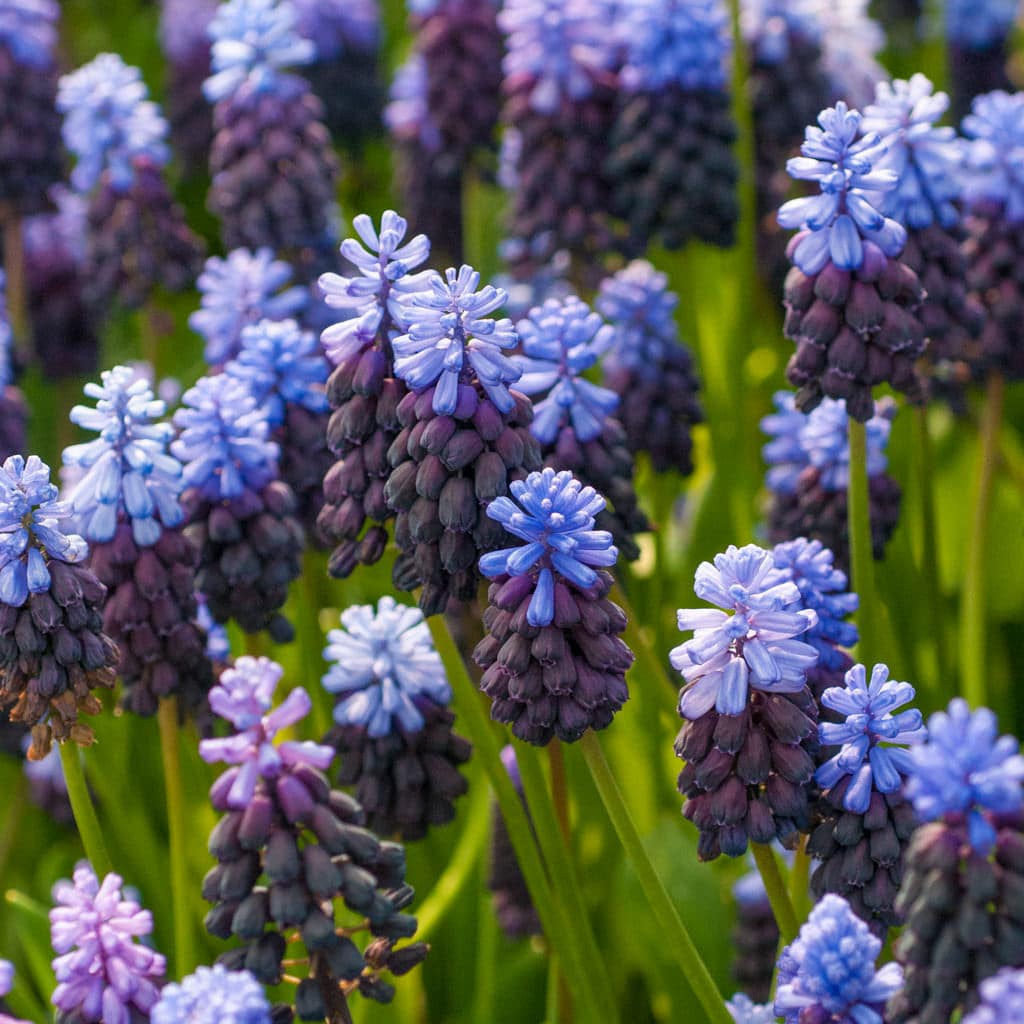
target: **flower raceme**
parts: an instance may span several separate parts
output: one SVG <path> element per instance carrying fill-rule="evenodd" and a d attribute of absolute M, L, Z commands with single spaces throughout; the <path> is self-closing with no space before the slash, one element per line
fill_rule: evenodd
<path fill-rule="evenodd" d="M 217 964 L 212 967 L 201 966 L 179 983 L 171 983 L 165 986 L 150 1016 L 151 1024 L 272 1024 L 271 1008 L 262 987 L 249 971 L 229 971 L 223 965 Z"/>

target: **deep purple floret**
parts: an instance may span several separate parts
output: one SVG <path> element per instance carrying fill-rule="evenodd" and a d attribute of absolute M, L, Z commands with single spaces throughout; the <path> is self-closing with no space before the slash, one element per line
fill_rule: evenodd
<path fill-rule="evenodd" d="M 787 201 L 779 210 L 778 221 L 782 227 L 803 230 L 804 234 L 793 252 L 793 261 L 805 274 L 816 275 L 830 261 L 840 270 L 857 270 L 863 265 L 865 240 L 872 242 L 888 257 L 898 256 L 907 240 L 905 228 L 880 210 L 883 195 L 897 187 L 898 179 L 894 171 L 877 169 L 886 149 L 877 133 L 861 134 L 861 115 L 840 100 L 835 106 L 822 111 L 818 119 L 820 127 L 808 126 L 800 156 L 787 161 L 787 171 L 794 179 L 818 182 L 820 194 Z"/>
<path fill-rule="evenodd" d="M 93 870 L 86 862 L 81 862 L 74 871 L 73 882 L 61 881 L 54 886 L 53 897 L 56 906 L 50 911 L 51 941 L 57 956 L 52 963 L 58 984 L 51 1000 L 59 1010 L 86 1024 L 131 1024 L 134 1010 L 147 1017 L 159 995 L 158 984 L 165 972 L 165 957 L 135 940 L 151 935 L 153 927 L 152 915 L 134 900 L 126 898 L 122 890 L 122 879 L 116 874 L 107 874 L 101 884 Z"/>
<path fill-rule="evenodd" d="M 842 748 L 818 768 L 814 779 L 825 789 L 833 788 L 845 775 L 852 777 L 843 799 L 844 809 L 862 815 L 868 811 L 873 791 L 889 794 L 898 792 L 912 768 L 911 752 L 905 746 L 924 743 L 927 737 L 921 712 L 916 709 L 897 711 L 915 698 L 915 688 L 908 683 L 888 679 L 889 669 L 885 664 L 875 665 L 867 683 L 865 666 L 857 663 L 845 674 L 845 687 L 830 687 L 822 693 L 821 704 L 845 717 L 843 723 L 819 722 L 819 738 L 823 746 Z"/>
<path fill-rule="evenodd" d="M 256 658 L 243 656 L 221 673 L 219 683 L 210 691 L 209 700 L 212 711 L 232 724 L 239 732 L 227 738 L 204 739 L 200 743 L 200 756 L 209 763 L 223 762 L 236 767 L 226 798 L 227 806 L 237 809 L 248 807 L 260 778 L 277 778 L 285 768 L 303 764 L 310 765 L 322 771 L 328 768 L 334 754 L 334 748 L 307 741 L 275 742 L 277 733 L 299 722 L 309 714 L 313 703 L 302 687 L 293 689 L 279 706 L 270 711 L 274 692 L 283 674 L 281 666 L 265 657 Z"/>
<path fill-rule="evenodd" d="M 562 427 L 570 423 L 578 440 L 584 442 L 592 440 L 603 431 L 606 419 L 618 408 L 619 395 L 586 379 L 584 375 L 614 343 L 616 332 L 583 302 L 573 295 L 563 299 L 548 299 L 516 324 L 523 355 L 514 359 L 523 373 L 518 382 L 518 389 L 530 396 L 545 393 L 546 397 L 535 404 L 531 431 L 544 445 L 553 443 Z"/>
<path fill-rule="evenodd" d="M 356 49 L 367 51 L 376 49 L 381 35 L 379 0 L 290 0 L 296 16 L 295 25 L 299 35 L 311 41 L 315 47 L 315 60 L 345 60 L 345 51 Z"/>
<path fill-rule="evenodd" d="M 980 853 L 988 853 L 997 834 L 988 814 L 1006 814 L 1018 812 L 1024 803 L 1024 756 L 1020 755 L 1018 741 L 1011 735 L 999 737 L 997 718 L 991 710 L 982 708 L 972 712 L 963 698 L 954 698 L 945 712 L 937 712 L 928 719 L 928 742 L 914 749 L 905 791 L 920 819 L 927 822 L 949 815 L 966 817 L 971 845 Z"/>
<path fill-rule="evenodd" d="M 595 568 L 607 568 L 615 564 L 618 553 L 609 532 L 594 529 L 595 517 L 605 506 L 605 501 L 593 488 L 584 486 L 568 471 L 556 472 L 549 467 L 509 486 L 513 498 L 499 497 L 487 507 L 488 517 L 501 523 L 508 532 L 525 540 L 525 544 L 488 553 L 480 558 L 480 572 L 487 577 L 526 575 L 539 568 L 536 587 L 528 607 L 527 618 L 532 626 L 548 626 L 554 618 L 555 572 L 580 589 L 592 587 L 598 578 Z"/>

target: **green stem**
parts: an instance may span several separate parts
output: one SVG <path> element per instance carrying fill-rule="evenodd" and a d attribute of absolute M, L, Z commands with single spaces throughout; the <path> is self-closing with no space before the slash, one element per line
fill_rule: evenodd
<path fill-rule="evenodd" d="M 774 853 L 770 846 L 759 843 L 751 843 L 752 852 L 767 893 L 783 942 L 788 943 L 795 939 L 798 929 L 797 918 L 784 880 L 781 873 Z"/>
<path fill-rule="evenodd" d="M 631 649 L 636 659 L 633 673 L 642 675 L 645 682 L 660 678 L 673 692 L 678 689 L 679 684 L 670 677 L 665 664 L 655 651 L 640 624 L 642 620 L 638 617 L 621 585 L 616 581 L 608 597 L 621 607 L 627 618 L 627 624 L 622 636 L 623 640 Z"/>
<path fill-rule="evenodd" d="M 3 259 L 5 279 L 5 291 L 8 316 L 16 348 L 27 362 L 31 353 L 23 237 L 22 220 L 13 210 L 5 211 L 0 208 L 0 220 L 2 224 Z"/>
<path fill-rule="evenodd" d="M 28 800 L 28 785 L 24 772 L 19 771 L 14 786 L 5 796 L 7 806 L 0 832 L 0 879 L 6 877 L 8 860 L 15 846 Z"/>
<path fill-rule="evenodd" d="M 707 1020 L 713 1024 L 733 1024 L 732 1018 L 710 973 L 668 894 L 648 855 L 596 735 L 589 730 L 579 742 L 604 805 L 627 856 L 638 876 L 663 937 L 665 948 L 675 955 L 683 973 L 704 1009 Z"/>
<path fill-rule="evenodd" d="M 811 860 L 807 847 L 807 837 L 804 837 L 797 848 L 790 873 L 790 879 L 789 892 L 792 905 L 798 921 L 806 919 L 811 909 L 812 904 L 809 883 Z"/>
<path fill-rule="evenodd" d="M 479 694 L 471 679 L 451 634 L 440 617 L 432 616 L 427 619 L 435 645 L 445 666 L 449 682 L 453 689 L 460 718 L 475 747 L 475 752 L 488 776 L 522 871 L 548 941 L 563 959 L 567 979 L 582 1020 L 598 1022 L 605 1019 L 604 1008 L 599 1006 L 592 987 L 591 970 L 577 944 L 576 927 L 550 885 L 522 802 L 503 764 L 497 739 L 481 706 Z"/>
<path fill-rule="evenodd" d="M 562 742 L 554 738 L 547 747 L 551 781 L 551 793 L 559 828 L 563 841 L 571 856 L 571 830 L 568 791 Z M 557 958 L 552 957 L 552 966 L 557 984 L 558 1001 L 556 1009 L 558 1021 L 571 1020 L 571 1007 L 565 982 L 557 968 Z"/>
<path fill-rule="evenodd" d="M 860 639 L 856 648 L 858 660 L 869 666 L 873 664 L 868 653 L 878 641 L 877 624 L 879 617 L 878 599 L 875 582 L 875 572 L 870 515 L 870 497 L 867 467 L 866 425 L 849 418 L 848 423 L 849 438 L 848 521 L 851 573 L 851 588 L 860 596 L 856 618 Z"/>
<path fill-rule="evenodd" d="M 170 877 L 172 897 L 174 905 L 174 935 L 175 965 L 177 977 L 183 977 L 192 970 L 196 962 L 194 952 L 190 910 L 192 903 L 187 866 L 187 840 L 188 828 L 181 774 L 177 702 L 175 697 L 161 699 L 158 714 L 158 719 L 164 775 L 170 847 Z"/>
<path fill-rule="evenodd" d="M 495 1017 L 496 972 L 499 943 L 499 928 L 496 916 L 490 903 L 490 894 L 484 894 L 477 917 L 479 931 L 477 947 L 473 1019 L 479 1021 L 492 1021 Z"/>
<path fill-rule="evenodd" d="M 59 745 L 65 780 L 74 818 L 87 858 L 100 880 L 112 871 L 112 864 L 86 782 L 78 745 L 71 740 Z"/>
<path fill-rule="evenodd" d="M 986 663 L 986 604 L 985 600 L 986 562 L 988 551 L 988 533 L 995 472 L 999 457 L 999 440 L 1002 418 L 1005 384 L 1001 374 L 991 374 L 988 381 L 982 414 L 973 495 L 973 517 L 961 603 L 961 630 L 962 690 L 969 703 L 976 707 L 986 704 L 987 694 Z"/>

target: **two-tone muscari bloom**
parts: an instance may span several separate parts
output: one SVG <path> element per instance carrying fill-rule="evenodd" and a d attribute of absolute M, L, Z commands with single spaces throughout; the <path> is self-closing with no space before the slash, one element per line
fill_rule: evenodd
<path fill-rule="evenodd" d="M 167 124 L 155 103 L 148 99 L 148 91 L 138 68 L 126 65 L 117 54 L 105 53 L 61 79 L 57 100 L 58 109 L 65 115 L 63 131 L 65 146 L 78 160 L 70 178 L 76 190 L 87 192 L 97 184 L 103 172 L 109 171 L 111 183 L 118 190 L 128 189 L 135 181 L 137 160 L 144 159 L 160 167 L 168 162 L 169 152 L 166 142 Z"/>
<path fill-rule="evenodd" d="M 914 687 L 907 683 L 889 679 L 889 668 L 882 664 L 875 665 L 868 683 L 864 665 L 856 664 L 845 674 L 845 687 L 829 687 L 822 695 L 821 704 L 845 718 L 842 723 L 824 722 L 819 724 L 819 737 L 823 746 L 839 746 L 840 750 L 818 768 L 814 779 L 825 789 L 833 787 L 845 776 L 852 776 L 843 800 L 844 809 L 859 814 L 867 813 L 873 791 L 889 794 L 898 792 L 912 768 L 912 758 L 907 746 L 924 743 L 926 737 L 921 713 L 917 709 L 897 710 L 916 698 Z"/>
<path fill-rule="evenodd" d="M 408 325 L 407 333 L 393 339 L 395 375 L 404 380 L 411 390 L 421 392 L 434 385 L 433 408 L 438 415 L 451 415 L 456 407 L 459 384 L 471 370 L 496 408 L 507 414 L 515 405 L 507 387 L 519 379 L 522 371 L 505 353 L 516 346 L 517 335 L 510 319 L 495 320 L 488 315 L 504 305 L 507 293 L 489 284 L 478 290 L 481 275 L 467 264 L 457 270 L 448 267 L 444 277 L 434 271 L 427 279 L 425 288 L 408 296 L 402 305 L 402 315 Z"/>
<path fill-rule="evenodd" d="M 86 557 L 88 549 L 85 540 L 76 534 L 63 532 L 62 524 L 71 519 L 73 512 L 69 502 L 59 500 L 57 487 L 51 483 L 49 467 L 36 456 L 15 455 L 7 459 L 0 470 L 0 603 L 19 608 L 28 600 L 30 593 L 43 593 L 51 588 L 51 575 L 47 562 L 79 563 Z"/>
<path fill-rule="evenodd" d="M 808 643 L 795 639 L 817 623 L 817 613 L 811 609 L 787 610 L 800 599 L 800 589 L 790 580 L 779 582 L 772 553 L 752 544 L 739 548 L 732 545 L 711 563 L 703 562 L 696 571 L 694 589 L 697 596 L 720 607 L 715 609 L 679 609 L 677 617 L 679 630 L 694 630 L 694 637 L 670 651 L 670 661 L 689 683 L 680 696 L 679 713 L 693 721 L 714 707 L 721 715 L 738 715 L 746 708 L 749 688 L 778 693 L 796 693 L 803 689 L 807 670 L 818 661 L 818 652 Z"/>
<path fill-rule="evenodd" d="M 966 210 L 990 204 L 1001 208 L 1001 216 L 1014 225 L 1024 220 L 1024 92 L 1013 93 L 997 90 L 975 98 L 971 111 L 963 120 L 963 132 L 966 137 L 963 199 Z"/>
<path fill-rule="evenodd" d="M 324 657 L 333 664 L 322 680 L 324 688 L 339 698 L 333 712 L 336 724 L 364 726 L 371 737 L 387 736 L 397 729 L 410 733 L 423 729 L 424 718 L 418 703 L 425 700 L 440 705 L 450 704 L 451 691 L 441 659 L 434 646 L 422 612 L 418 608 L 399 604 L 390 596 L 380 598 L 376 609 L 371 605 L 352 606 L 341 613 L 341 628 L 329 630 Z"/>
<path fill-rule="evenodd" d="M 269 248 L 261 248 L 254 251 L 238 247 L 223 257 L 212 256 L 207 260 L 197 280 L 201 307 L 189 316 L 189 326 L 205 340 L 204 359 L 210 366 L 219 366 L 236 356 L 240 347 L 243 328 L 263 320 L 282 320 L 300 315 L 308 303 L 308 292 L 299 285 L 290 285 L 293 275 L 292 269 L 286 261 L 276 259 Z"/>
<path fill-rule="evenodd" d="M 229 971 L 222 965 L 216 964 L 212 967 L 201 966 L 179 983 L 173 981 L 164 987 L 150 1015 L 150 1024 L 271 1024 L 271 1008 L 263 988 L 249 971 Z"/>
<path fill-rule="evenodd" d="M 74 870 L 73 881 L 58 881 L 53 890 L 54 908 L 50 910 L 51 942 L 57 955 L 52 964 L 58 985 L 51 1000 L 66 1017 L 89 1024 L 130 1024 L 136 1013 L 147 1017 L 157 1000 L 165 969 L 165 958 L 142 942 L 153 930 L 152 915 L 122 891 L 122 879 L 116 874 L 107 874 L 101 883 L 88 863 L 82 861 Z"/>
<path fill-rule="evenodd" d="M 858 270 L 864 262 L 864 241 L 872 242 L 888 257 L 898 256 L 906 242 L 906 230 L 901 224 L 881 212 L 882 196 L 896 188 L 899 179 L 894 171 L 877 169 L 886 149 L 877 133 L 862 134 L 861 115 L 840 100 L 835 106 L 822 111 L 818 119 L 820 127 L 808 126 L 800 157 L 792 158 L 787 164 L 787 172 L 795 179 L 817 182 L 821 193 L 788 201 L 779 209 L 778 220 L 783 228 L 801 229 L 802 236 L 792 252 L 793 262 L 808 275 L 817 274 L 830 262 L 842 270 Z"/>
<path fill-rule="evenodd" d="M 829 893 L 815 906 L 796 939 L 782 954 L 774 1010 L 789 1024 L 811 1021 L 834 1021 L 846 1024 L 883 1024 L 884 1003 L 902 986 L 902 968 L 891 962 L 876 970 L 875 964 L 883 944 L 852 911 L 846 901 Z"/>
<path fill-rule="evenodd" d="M 226 797 L 227 807 L 244 809 L 251 802 L 258 780 L 277 778 L 287 766 L 309 765 L 325 771 L 335 754 L 332 748 L 306 741 L 278 741 L 277 734 L 305 718 L 313 706 L 306 691 L 300 687 L 292 690 L 281 704 L 271 711 L 274 691 L 283 675 L 283 668 L 269 659 L 244 656 L 223 671 L 218 684 L 210 691 L 209 702 L 214 713 L 230 722 L 238 731 L 231 737 L 206 739 L 200 742 L 200 756 L 209 763 L 224 762 L 236 768 Z M 279 797 L 283 787 L 278 785 Z"/>
<path fill-rule="evenodd" d="M 1018 741 L 1011 735 L 998 736 L 998 723 L 993 712 L 985 707 L 972 712 L 964 699 L 954 698 L 945 712 L 937 712 L 928 719 L 928 742 L 913 749 L 906 793 L 921 820 L 927 822 L 948 816 L 966 819 L 969 840 L 974 849 L 984 855 L 990 850 L 997 834 L 989 815 L 1017 813 L 1024 804 L 1024 756 L 1020 755 Z"/>
<path fill-rule="evenodd" d="M 546 397 L 534 404 L 534 419 L 530 429 L 543 445 L 554 443 L 561 429 L 570 424 L 579 442 L 588 442 L 602 433 L 606 420 L 619 405 L 619 397 L 615 392 L 590 382 L 584 375 L 614 343 L 616 331 L 584 302 L 573 296 L 562 299 L 548 299 L 516 324 L 523 352 L 515 360 L 523 372 L 517 386 L 524 394 L 535 395 L 544 392 Z"/>
<path fill-rule="evenodd" d="M 532 626 L 548 626 L 555 616 L 555 573 L 582 589 L 592 587 L 597 579 L 596 569 L 614 566 L 618 553 L 608 532 L 594 529 L 594 518 L 604 507 L 604 499 L 591 488 L 583 485 L 567 471 L 558 473 L 547 467 L 541 473 L 533 473 L 524 481 L 515 481 L 510 486 L 512 498 L 498 497 L 488 507 L 487 514 L 526 544 L 485 554 L 480 561 L 481 573 L 490 578 L 502 575 L 516 577 L 536 572 L 536 588 L 528 606 L 527 619 Z"/>
<path fill-rule="evenodd" d="M 166 403 L 156 398 L 148 381 L 127 366 L 119 366 L 102 374 L 101 384 L 87 383 L 84 394 L 96 400 L 96 407 L 77 405 L 71 411 L 70 420 L 81 428 L 100 433 L 96 439 L 64 449 L 64 463 L 82 471 L 70 500 L 85 536 L 91 541 L 105 542 L 113 539 L 120 517 L 130 520 L 134 541 L 141 546 L 155 545 L 165 527 L 176 527 L 184 520 L 179 498 L 183 484 L 181 463 L 166 451 L 175 431 L 169 423 L 156 421 L 166 412 Z"/>
<path fill-rule="evenodd" d="M 290 3 L 279 0 L 227 0 L 218 9 L 208 29 L 212 42 L 211 57 L 212 76 L 204 83 L 204 92 L 212 103 L 238 92 L 245 85 L 255 94 L 276 89 L 285 68 L 310 62 L 315 54 L 314 44 L 296 31 L 296 12 Z"/>
<path fill-rule="evenodd" d="M 6 47 L 18 63 L 34 68 L 48 68 L 53 64 L 57 35 L 57 23 L 61 9 L 56 0 L 7 0 L 0 7 L 0 46 Z"/>
<path fill-rule="evenodd" d="M 1000 1024 L 1011 1021 L 1024 1020 L 1024 970 L 1019 968 L 1005 967 L 994 975 L 983 980 L 979 986 L 980 1003 L 962 1018 L 962 1024 Z"/>

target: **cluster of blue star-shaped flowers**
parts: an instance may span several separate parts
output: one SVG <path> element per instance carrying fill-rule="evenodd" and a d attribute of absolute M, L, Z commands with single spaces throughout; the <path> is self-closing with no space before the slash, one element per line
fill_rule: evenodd
<path fill-rule="evenodd" d="M 1024 223 L 1024 93 L 997 90 L 974 98 L 971 112 L 963 120 L 963 132 L 966 137 L 964 160 L 967 173 L 963 189 L 963 204 L 968 212 L 989 205 L 998 207 L 1000 217 L 1012 224 Z"/>
<path fill-rule="evenodd" d="M 120 518 L 128 518 L 136 544 L 149 547 L 158 541 L 163 529 L 180 526 L 184 516 L 179 499 L 183 484 L 182 463 L 167 451 L 175 432 L 170 423 L 159 421 L 166 411 L 166 403 L 156 398 L 148 381 L 129 367 L 119 366 L 101 374 L 101 384 L 87 383 L 84 394 L 96 400 L 95 407 L 76 405 L 69 415 L 74 424 L 100 435 L 93 440 L 66 448 L 63 454 L 64 464 L 81 472 L 70 499 L 83 535 L 91 542 L 112 541 Z"/>
<path fill-rule="evenodd" d="M 0 46 L 6 47 L 18 63 L 36 69 L 45 69 L 53 66 L 57 35 L 57 24 L 60 14 L 60 7 L 57 0 L 6 0 L 0 7 Z"/>
<path fill-rule="evenodd" d="M 156 104 L 148 98 L 148 91 L 138 68 L 126 65 L 118 54 L 105 53 L 60 79 L 56 106 L 64 116 L 63 136 L 66 147 L 78 161 L 71 175 L 71 183 L 79 192 L 88 192 L 96 186 L 105 170 L 109 172 L 111 186 L 120 191 L 129 189 L 135 181 L 137 161 L 143 160 L 158 167 L 166 166 L 170 155 L 166 141 L 168 125 Z"/>

